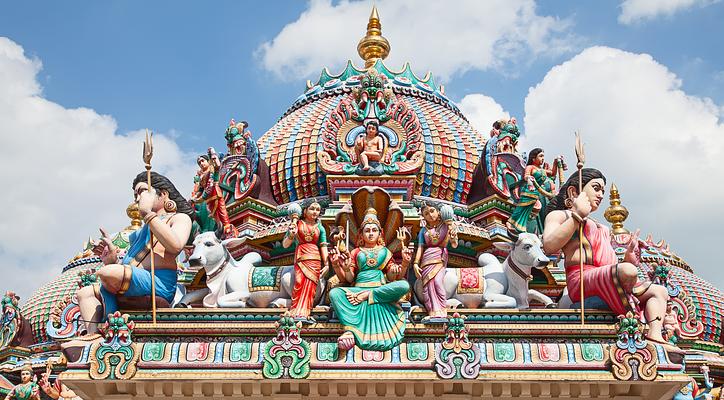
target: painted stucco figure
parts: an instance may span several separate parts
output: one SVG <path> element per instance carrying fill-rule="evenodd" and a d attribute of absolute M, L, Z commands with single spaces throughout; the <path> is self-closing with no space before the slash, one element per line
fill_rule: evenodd
<path fill-rule="evenodd" d="M 498 152 L 509 153 L 517 153 L 518 138 L 520 137 L 520 132 L 517 126 L 517 122 L 515 117 L 512 117 L 508 120 L 499 121 L 501 126 L 498 135 Z"/>
<path fill-rule="evenodd" d="M 287 248 L 295 244 L 294 284 L 292 296 L 291 316 L 297 319 L 311 320 L 310 314 L 314 304 L 320 278 L 325 275 L 328 267 L 327 237 L 325 229 L 319 221 L 322 206 L 317 202 L 313 202 L 302 210 L 297 204 L 289 210 L 293 221 L 289 224 L 289 229 L 282 242 L 283 247 Z"/>
<path fill-rule="evenodd" d="M 443 206 L 442 211 L 431 205 L 423 204 L 421 211 L 425 224 L 421 229 L 418 235 L 418 247 L 413 268 L 417 278 L 423 280 L 423 301 L 428 314 L 428 318 L 447 318 L 446 300 L 447 296 L 444 280 L 448 259 L 447 245 L 450 244 L 454 248 L 458 246 L 457 232 L 453 222 L 453 212 L 451 206 Z"/>
<path fill-rule="evenodd" d="M 378 131 L 379 125 L 377 121 L 367 121 L 365 127 L 365 134 L 358 137 L 355 142 L 355 153 L 363 171 L 368 171 L 371 169 L 370 162 L 380 162 L 384 154 L 385 145 L 383 139 L 379 136 Z"/>
<path fill-rule="evenodd" d="M 358 235 L 357 247 L 350 252 L 333 251 L 329 257 L 341 283 L 354 285 L 350 287 L 336 287 L 330 291 L 330 302 L 346 332 L 338 338 L 338 346 L 344 350 L 357 346 L 365 350 L 386 351 L 399 344 L 403 340 L 405 324 L 405 315 L 398 303 L 402 297 L 409 292 L 410 286 L 406 280 L 388 281 L 397 276 L 401 270 L 408 267 L 412 257 L 412 250 L 404 246 L 402 253 L 402 265 L 395 263 L 392 259 L 392 253 L 385 245 L 382 229 L 375 210 L 370 208 L 365 216 Z"/>
<path fill-rule="evenodd" d="M 509 231 L 514 235 L 519 233 L 528 232 L 528 224 L 538 216 L 541 210 L 545 210 L 548 203 L 549 199 L 555 196 L 556 192 L 555 178 L 562 164 L 561 157 L 557 157 L 554 162 L 552 167 L 545 163 L 545 154 L 542 148 L 535 148 L 529 152 L 527 163 L 521 183 L 520 194 L 520 198 L 516 203 L 516 207 L 512 213 L 506 224 Z M 539 223 L 538 230 L 542 230 L 542 224 Z"/>
<path fill-rule="evenodd" d="M 214 220 L 217 226 L 222 227 L 224 239 L 225 238 L 238 236 L 238 231 L 234 225 L 230 222 L 225 202 L 225 197 L 219 185 L 221 163 L 217 154 L 213 148 L 209 148 L 208 154 L 200 155 L 197 159 L 197 164 L 199 167 L 197 174 L 194 178 L 195 185 L 191 197 L 191 201 L 195 204 L 201 206 L 205 205 L 206 209 L 201 214 L 206 215 Z"/>
<path fill-rule="evenodd" d="M 649 326 L 648 338 L 656 342 L 665 343 L 662 333 L 662 321 L 666 313 L 666 303 L 669 297 L 666 287 L 648 282 L 638 282 L 637 266 L 639 261 L 637 253 L 638 231 L 631 236 L 622 262 L 619 262 L 612 245 L 609 229 L 590 218 L 590 214 L 598 209 L 605 193 L 605 178 L 601 172 L 592 168 L 583 168 L 582 173 L 583 191 L 578 193 L 578 172 L 574 173 L 561 188 L 557 196 L 548 204 L 543 237 L 544 250 L 550 255 L 562 250 L 565 260 L 566 278 L 569 295 L 573 301 L 580 301 L 580 277 L 579 260 L 583 257 L 584 294 L 587 298 L 596 296 L 602 299 L 615 314 L 624 315 L 629 311 L 642 312 Z M 579 224 L 583 224 L 583 238 L 578 238 Z M 583 255 L 579 251 L 579 240 L 583 240 Z"/>
<path fill-rule="evenodd" d="M 21 383 L 11 389 L 5 398 L 5 400 L 40 400 L 40 388 L 38 384 L 33 381 L 33 368 L 29 365 L 27 365 L 22 368 L 20 376 L 21 376 Z"/>
<path fill-rule="evenodd" d="M 101 283 L 80 288 L 77 293 L 82 319 L 85 323 L 85 330 L 90 334 L 97 332 L 97 324 L 110 314 L 118 310 L 118 297 L 142 297 L 151 295 L 151 276 L 150 269 L 151 257 L 154 257 L 156 295 L 171 304 L 176 290 L 177 274 L 177 257 L 187 243 L 191 229 L 191 216 L 193 212 L 189 204 L 167 178 L 155 172 L 151 173 L 152 191 L 147 190 L 146 172 L 142 172 L 134 179 L 132 187 L 134 191 L 135 199 L 145 223 L 141 228 L 130 235 L 130 244 L 123 258 L 119 258 L 119 250 L 104 233 L 97 250 L 104 264 L 96 273 Z M 155 242 L 150 243 L 151 232 Z"/>

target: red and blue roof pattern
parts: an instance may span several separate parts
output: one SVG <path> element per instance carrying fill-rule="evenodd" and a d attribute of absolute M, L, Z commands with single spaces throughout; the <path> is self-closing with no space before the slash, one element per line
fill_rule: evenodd
<path fill-rule="evenodd" d="M 421 80 L 412 73 L 408 64 L 399 72 L 392 72 L 379 60 L 374 67 L 378 72 L 387 76 L 394 93 L 403 99 L 416 114 L 421 124 L 425 151 L 425 162 L 417 176 L 415 194 L 461 203 L 465 203 L 469 193 L 474 169 L 478 162 L 485 141 L 484 136 L 471 127 L 456 105 L 445 96 L 435 84 L 431 73 Z M 342 99 L 350 94 L 353 88 L 359 85 L 359 77 L 366 72 L 349 63 L 344 72 L 334 77 L 325 69 L 316 85 L 310 85 L 305 93 L 299 97 L 279 121 L 258 140 L 259 148 L 270 169 L 272 187 L 276 202 L 283 203 L 327 194 L 325 175 L 317 163 L 317 152 L 321 146 L 320 133 L 324 123 Z"/>
<path fill-rule="evenodd" d="M 79 281 L 78 272 L 88 269 L 96 269 L 103 265 L 99 257 L 95 257 L 84 258 L 74 261 L 64 268 L 63 273 L 40 288 L 25 302 L 21 308 L 21 315 L 30 323 L 35 343 L 43 343 L 49 341 L 46 330 L 46 326 L 51 312 L 55 306 L 67 296 L 73 296 L 77 290 Z"/>

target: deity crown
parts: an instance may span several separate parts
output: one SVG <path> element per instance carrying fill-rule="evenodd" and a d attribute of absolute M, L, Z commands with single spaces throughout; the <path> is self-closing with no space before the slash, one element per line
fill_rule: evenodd
<path fill-rule="evenodd" d="M 369 208 L 366 212 L 363 220 L 362 225 L 363 226 L 371 223 L 377 225 L 381 230 L 381 226 L 379 220 L 377 216 L 377 211 L 373 208 Z"/>
<path fill-rule="evenodd" d="M 232 144 L 235 140 L 245 139 L 245 131 L 249 124 L 245 121 L 238 122 L 237 124 L 233 118 L 231 120 L 228 127 L 225 133 L 225 138 L 228 144 Z"/>

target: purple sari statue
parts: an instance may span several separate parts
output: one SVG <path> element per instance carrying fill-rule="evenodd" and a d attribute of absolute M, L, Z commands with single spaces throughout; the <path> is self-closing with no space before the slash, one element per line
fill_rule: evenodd
<path fill-rule="evenodd" d="M 439 210 L 433 206 L 423 205 L 421 211 L 426 224 L 420 231 L 418 237 L 418 248 L 415 260 L 414 269 L 417 278 L 422 280 L 424 305 L 428 312 L 428 318 L 447 318 L 446 295 L 444 284 L 444 278 L 448 260 L 448 253 L 447 246 L 449 242 L 452 247 L 457 247 L 457 231 L 452 223 L 452 210 L 443 209 L 442 214 L 447 214 L 443 217 Z"/>

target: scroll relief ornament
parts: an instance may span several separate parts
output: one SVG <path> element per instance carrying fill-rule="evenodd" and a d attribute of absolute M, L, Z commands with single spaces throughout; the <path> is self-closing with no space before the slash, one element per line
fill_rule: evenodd
<path fill-rule="evenodd" d="M 300 335 L 301 329 L 301 322 L 296 322 L 287 311 L 276 324 L 277 333 L 276 337 L 266 343 L 263 356 L 263 360 L 262 373 L 265 378 L 270 379 L 286 378 L 287 379 L 303 379 L 309 376 L 311 353 L 309 343 L 302 339 Z"/>
<path fill-rule="evenodd" d="M 454 313 L 447 325 L 445 342 L 435 345 L 435 368 L 438 375 L 441 379 L 477 379 L 480 369 L 481 354 L 480 348 L 469 340 L 468 335 L 468 331 L 465 326 L 464 319 L 459 313 Z"/>
<path fill-rule="evenodd" d="M 618 339 L 615 344 L 610 346 L 609 353 L 612 373 L 616 379 L 626 381 L 654 381 L 657 375 L 658 365 L 655 347 L 644 339 L 644 324 L 630 311 L 624 316 L 619 316 L 619 321 L 616 326 L 618 331 Z"/>
<path fill-rule="evenodd" d="M 129 320 L 129 315 L 116 312 L 108 315 L 108 319 L 103 326 L 99 329 L 102 335 L 102 340 L 91 345 L 90 350 L 90 375 L 92 379 L 100 380 L 104 379 L 117 380 L 124 380 L 131 379 L 135 374 L 140 353 L 132 343 L 132 333 L 135 326 L 134 322 Z"/>

